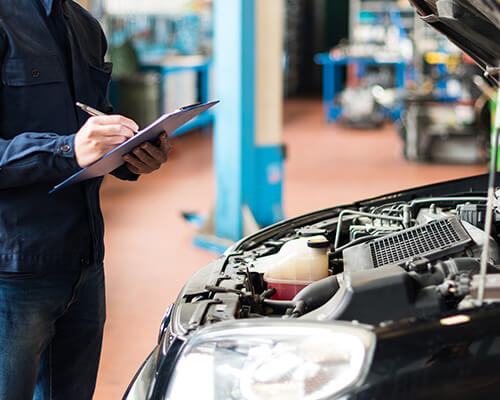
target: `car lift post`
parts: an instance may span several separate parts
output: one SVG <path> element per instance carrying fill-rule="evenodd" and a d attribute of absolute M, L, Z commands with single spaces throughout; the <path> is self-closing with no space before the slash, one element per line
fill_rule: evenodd
<path fill-rule="evenodd" d="M 263 226 L 267 226 L 283 219 L 282 202 L 283 163 L 282 126 L 283 81 L 282 72 L 284 0 L 214 0 L 214 49 L 215 97 L 221 101 L 215 109 L 214 148 L 214 158 L 216 182 L 216 204 L 213 212 L 194 241 L 196 245 L 220 252 L 237 240 Z"/>

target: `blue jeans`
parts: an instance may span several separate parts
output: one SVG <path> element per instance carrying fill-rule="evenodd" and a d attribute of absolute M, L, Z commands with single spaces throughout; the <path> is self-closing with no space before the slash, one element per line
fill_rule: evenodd
<path fill-rule="evenodd" d="M 20 275 L 4 273 L 0 275 L 0 399 L 5 400 L 86 400 L 91 399 L 94 391 L 100 355 L 105 315 L 105 291 L 103 265 L 98 265 L 75 271 L 40 274 L 24 274 Z"/>

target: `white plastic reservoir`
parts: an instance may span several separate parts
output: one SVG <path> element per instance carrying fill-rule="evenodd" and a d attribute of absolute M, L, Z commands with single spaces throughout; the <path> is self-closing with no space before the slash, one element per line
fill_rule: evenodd
<path fill-rule="evenodd" d="M 261 258 L 256 264 L 257 268 L 264 273 L 264 280 L 268 283 L 268 287 L 275 287 L 276 293 L 272 299 L 290 300 L 303 288 L 313 282 L 324 278 L 329 275 L 328 264 L 328 254 L 329 242 L 322 234 L 317 236 L 301 237 L 289 241 L 285 243 L 277 254 Z"/>

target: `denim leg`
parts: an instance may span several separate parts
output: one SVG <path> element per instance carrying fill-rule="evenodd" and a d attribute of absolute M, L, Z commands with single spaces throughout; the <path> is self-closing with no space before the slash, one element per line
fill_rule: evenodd
<path fill-rule="evenodd" d="M 103 330 L 105 319 L 105 290 L 103 265 L 90 267 L 84 270 L 80 279 L 74 290 L 74 295 L 63 315 L 55 322 L 55 334 L 50 345 L 42 357 L 38 382 L 35 394 L 35 400 L 91 400 L 94 390 L 100 356 Z M 46 397 L 48 389 L 52 397 Z"/>
<path fill-rule="evenodd" d="M 63 313 L 67 303 L 71 297 L 72 289 L 78 277 L 78 272 L 61 274 L 38 274 L 31 276 L 22 276 L 0 277 L 0 399 L 32 400 L 41 356 L 53 338 L 55 331 L 55 322 Z"/>

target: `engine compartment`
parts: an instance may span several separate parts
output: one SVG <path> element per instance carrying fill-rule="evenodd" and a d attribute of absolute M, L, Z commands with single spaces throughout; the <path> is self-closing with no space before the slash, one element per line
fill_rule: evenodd
<path fill-rule="evenodd" d="M 231 253 L 226 254 L 224 264 L 214 279 L 206 279 L 203 290 L 185 293 L 182 300 L 186 314 L 185 324 L 193 329 L 198 326 L 223 320 L 267 317 L 357 321 L 361 323 L 380 324 L 403 319 L 428 317 L 467 307 L 477 292 L 481 253 L 486 235 L 483 231 L 487 197 L 471 195 L 453 197 L 416 198 L 410 201 L 397 201 L 375 206 L 354 206 L 334 209 L 329 216 L 313 223 L 281 230 L 264 240 L 247 243 Z M 495 210 L 493 227 L 489 237 L 488 275 L 494 278 L 500 271 L 499 231 L 500 215 Z M 488 303 L 498 301 L 500 287 L 496 279 L 490 279 L 486 286 L 485 299 Z M 283 291 L 275 282 L 288 284 L 287 291 Z"/>

